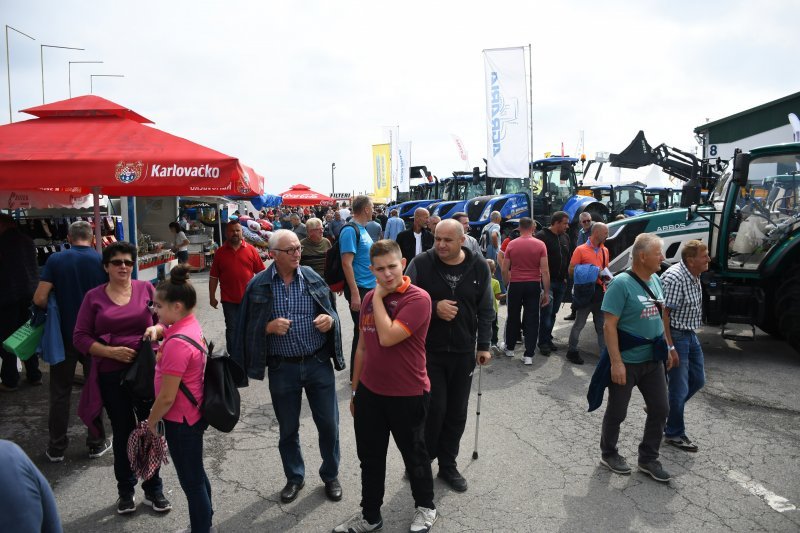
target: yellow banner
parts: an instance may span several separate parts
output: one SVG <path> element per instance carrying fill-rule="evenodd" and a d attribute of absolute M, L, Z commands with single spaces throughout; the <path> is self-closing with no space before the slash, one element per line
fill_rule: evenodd
<path fill-rule="evenodd" d="M 373 200 L 377 203 L 386 203 L 391 197 L 391 153 L 390 144 L 380 144 L 372 146 L 373 168 Z"/>

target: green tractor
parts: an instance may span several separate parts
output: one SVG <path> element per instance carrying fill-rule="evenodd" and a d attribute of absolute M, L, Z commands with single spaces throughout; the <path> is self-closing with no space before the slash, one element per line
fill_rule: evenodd
<path fill-rule="evenodd" d="M 726 324 L 745 324 L 758 327 L 770 334 L 786 339 L 793 348 L 800 352 L 800 143 L 788 143 L 753 149 L 745 154 L 739 151 L 717 179 L 712 172 L 701 172 L 690 178 L 683 190 L 682 204 L 686 207 L 648 213 L 632 219 L 611 223 L 607 242 L 612 258 L 610 267 L 613 272 L 621 271 L 630 264 L 630 249 L 637 234 L 644 232 L 655 233 L 665 240 L 664 252 L 668 264 L 679 261 L 682 244 L 690 239 L 699 238 L 708 244 L 712 261 L 709 270 L 702 278 L 704 293 L 704 318 L 707 324 L 722 326 L 723 335 Z M 701 187 L 712 189 L 705 201 L 701 203 Z"/>

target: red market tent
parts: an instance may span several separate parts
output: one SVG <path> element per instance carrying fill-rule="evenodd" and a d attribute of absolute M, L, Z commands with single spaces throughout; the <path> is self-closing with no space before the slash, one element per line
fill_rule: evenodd
<path fill-rule="evenodd" d="M 308 186 L 301 184 L 292 185 L 289 190 L 280 194 L 284 205 L 293 206 L 327 205 L 331 205 L 335 202 L 332 198 L 312 190 Z"/>
<path fill-rule="evenodd" d="M 79 188 L 83 193 L 98 192 L 113 196 L 246 196 L 263 194 L 263 178 L 235 158 L 146 125 L 151 121 L 129 109 L 97 96 L 88 95 L 22 110 L 39 118 L 0 126 L 0 190 L 28 190 L 44 188 Z"/>

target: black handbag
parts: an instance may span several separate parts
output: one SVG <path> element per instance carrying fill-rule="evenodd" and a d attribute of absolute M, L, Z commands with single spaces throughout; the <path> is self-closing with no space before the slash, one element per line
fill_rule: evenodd
<path fill-rule="evenodd" d="M 149 341 L 144 341 L 138 351 L 137 356 L 125 373 L 122 380 L 122 384 L 134 398 L 144 401 L 154 401 L 155 397 L 155 389 L 154 385 L 156 357 L 151 344 Z"/>
<path fill-rule="evenodd" d="M 200 350 L 207 356 L 204 377 L 203 392 L 204 396 L 202 405 L 199 404 L 194 396 L 185 384 L 181 380 L 180 389 L 193 405 L 199 408 L 206 422 L 217 430 L 224 432 L 231 432 L 239 421 L 241 400 L 236 383 L 241 381 L 244 377 L 244 372 L 230 357 L 227 351 L 214 352 L 212 343 L 208 343 L 208 350 L 190 337 L 180 334 L 176 334 L 169 338 L 180 338 L 188 342 Z"/>

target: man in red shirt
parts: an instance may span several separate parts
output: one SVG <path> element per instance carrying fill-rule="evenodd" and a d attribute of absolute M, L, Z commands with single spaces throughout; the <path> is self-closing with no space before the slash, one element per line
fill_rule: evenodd
<path fill-rule="evenodd" d="M 533 237 L 534 223 L 530 217 L 522 217 L 519 222 L 520 237 L 510 242 L 505 251 L 502 269 L 503 278 L 508 287 L 507 297 L 508 315 L 505 333 L 505 354 L 512 357 L 520 327 L 520 314 L 524 308 L 524 321 L 523 325 L 525 346 L 523 361 L 525 365 L 531 365 L 537 344 L 539 329 L 540 308 L 548 305 L 549 301 L 550 285 L 549 266 L 546 246 L 542 241 Z"/>
<path fill-rule="evenodd" d="M 228 351 L 232 350 L 233 335 L 240 304 L 248 283 L 256 273 L 263 271 L 265 267 L 255 247 L 243 241 L 243 235 L 242 228 L 238 220 L 230 220 L 226 228 L 226 241 L 215 253 L 209 277 L 209 285 L 210 305 L 216 309 L 219 303 L 216 297 L 217 286 L 220 285 L 221 298 L 226 326 L 226 344 Z"/>
<path fill-rule="evenodd" d="M 361 306 L 360 321 L 360 335 L 355 355 L 350 410 L 353 415 L 357 449 L 362 471 L 362 512 L 332 530 L 339 533 L 378 531 L 383 525 L 380 509 L 383 502 L 388 441 L 391 433 L 403 458 L 416 508 L 410 532 L 428 532 L 436 520 L 431 466 L 425 443 L 425 427 L 430 397 L 430 382 L 427 374 L 425 343 L 432 312 L 431 299 L 427 292 L 411 284 L 410 278 L 402 275 L 406 264 L 397 241 L 380 240 L 370 248 L 370 269 L 377 279 L 377 286 L 365 295 Z"/>

